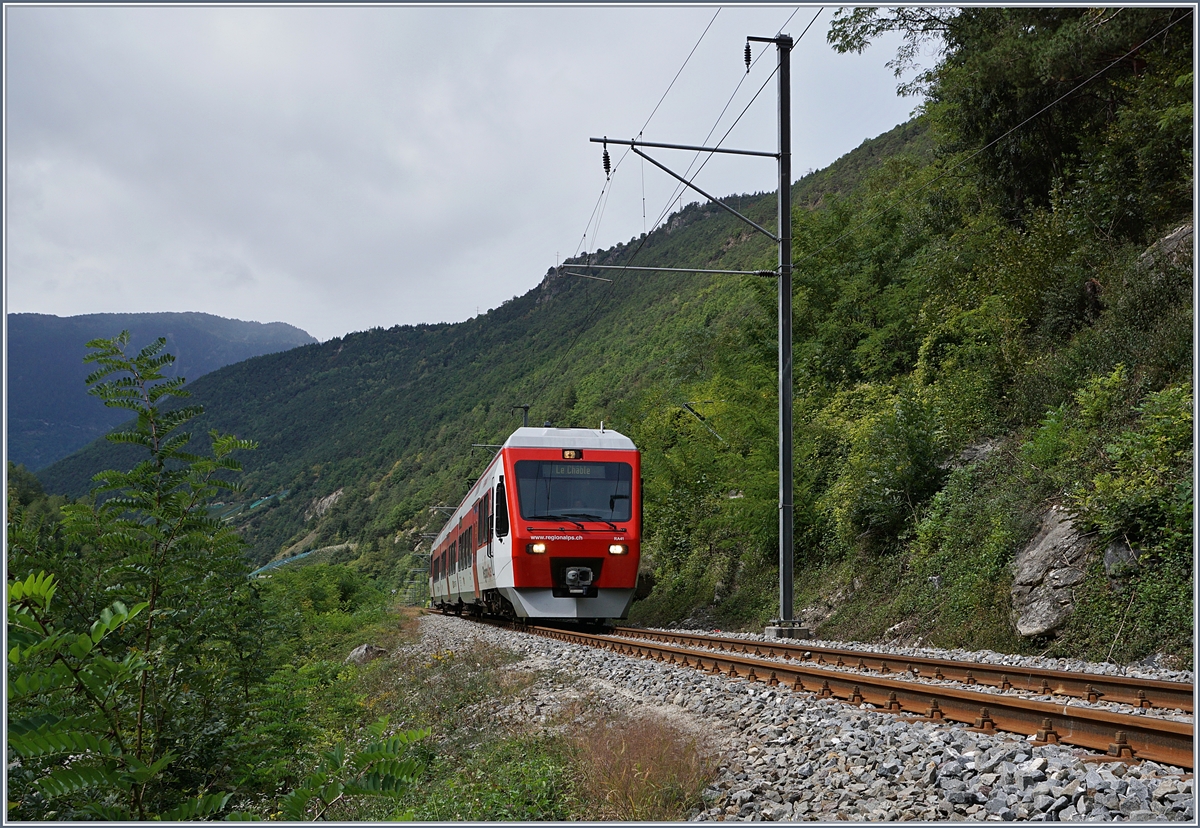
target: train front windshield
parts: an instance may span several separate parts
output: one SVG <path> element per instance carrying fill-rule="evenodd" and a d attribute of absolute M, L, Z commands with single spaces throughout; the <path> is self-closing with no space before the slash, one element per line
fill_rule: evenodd
<path fill-rule="evenodd" d="M 632 512 L 632 469 L 630 464 L 619 462 L 585 462 L 522 460 L 515 464 L 521 516 L 526 519 L 567 519 L 621 522 L 630 521 Z"/>

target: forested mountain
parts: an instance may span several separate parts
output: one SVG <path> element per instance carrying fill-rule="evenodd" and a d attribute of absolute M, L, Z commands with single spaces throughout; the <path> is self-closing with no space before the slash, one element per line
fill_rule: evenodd
<path fill-rule="evenodd" d="M 8 459 L 37 471 L 90 443 L 128 418 L 124 412 L 104 407 L 100 401 L 86 394 L 84 380 L 91 369 L 83 363 L 84 343 L 96 338 L 110 337 L 126 329 L 132 333 L 132 345 L 139 348 L 161 336 L 167 339 L 169 350 L 176 356 L 171 375 L 193 380 L 220 367 L 258 355 L 285 350 L 317 341 L 305 332 L 285 323 L 246 322 L 202 313 L 161 313 L 123 314 L 100 313 L 65 317 L 24 312 L 7 315 Z"/>
<path fill-rule="evenodd" d="M 937 30 L 949 44 L 946 58 L 928 75 L 925 114 L 796 183 L 795 283 L 797 606 L 827 633 L 867 637 L 886 634 L 1021 649 L 1010 606 L 1013 561 L 1051 504 L 1066 507 L 1091 549 L 1086 579 L 1074 589 L 1073 621 L 1052 631 L 1062 652 L 1191 652 L 1190 441 L 1192 341 L 1190 31 L 1176 11 L 943 10 L 846 13 L 829 35 L 840 48 L 856 48 L 890 27 L 919 44 L 924 33 Z M 488 457 L 472 443 L 500 443 L 518 422 L 511 406 L 528 402 L 532 419 L 566 426 L 606 424 L 630 434 L 643 450 L 647 487 L 646 566 L 658 583 L 636 614 L 666 622 L 697 612 L 726 626 L 763 623 L 775 609 L 775 284 L 757 277 L 620 274 L 610 283 L 548 273 L 537 288 L 463 324 L 376 329 L 227 367 L 190 385 L 206 412 L 194 432 L 216 428 L 260 443 L 245 459 L 247 493 L 236 516 L 256 561 L 349 541 L 341 555 L 365 572 L 399 583 L 415 565 L 420 533 L 437 527 L 429 505 L 456 502 Z M 592 254 L 592 262 L 744 269 L 774 266 L 771 246 L 714 205 L 690 204 L 649 235 Z M 123 463 L 117 448 L 98 443 L 42 472 L 47 490 L 80 495 L 97 469 Z M 1120 541 L 1137 564 L 1121 581 L 1102 563 L 1104 546 Z M 772 222 L 774 194 L 730 196 L 751 219 Z M 1119 635 L 1121 606 L 1147 620 Z M 705 426 L 680 404 L 699 400 Z"/>
<path fill-rule="evenodd" d="M 186 819 L 222 815 L 368 821 L 454 813 L 423 805 L 451 795 L 493 819 L 577 815 L 578 790 L 552 780 L 587 776 L 554 769 L 556 741 L 456 733 L 464 709 L 491 709 L 474 669 L 503 659 L 474 649 L 350 664 L 347 649 L 375 639 L 402 651 L 390 590 L 421 574 L 422 535 L 444 520 L 429 506 L 456 503 L 490 457 L 472 443 L 499 444 L 520 421 L 512 406 L 529 403 L 533 422 L 616 427 L 641 447 L 646 506 L 643 567 L 654 588 L 632 607 L 633 621 L 758 628 L 776 612 L 776 352 L 774 279 L 596 272 L 610 283 L 549 272 L 535 289 L 465 323 L 376 329 L 228 365 L 188 384 L 190 399 L 157 372 L 169 363 L 115 338 L 94 352 L 99 394 L 140 413 L 116 442 L 98 441 L 38 474 L 8 469 L 9 815 L 15 819 Z M 859 50 L 888 30 L 902 34 L 901 69 L 940 36 L 939 63 L 916 78 L 926 95 L 922 116 L 796 183 L 794 249 L 796 608 L 818 636 L 992 649 L 1129 663 L 1144 659 L 1193 666 L 1193 10 L 1189 8 L 907 8 L 839 10 L 828 36 L 836 49 Z M 775 251 L 714 204 L 690 204 L 649 235 L 591 254 L 592 263 L 769 270 Z M 760 224 L 773 221 L 773 193 L 729 197 Z M 273 569 L 271 578 L 248 578 L 249 565 L 324 550 Z"/>

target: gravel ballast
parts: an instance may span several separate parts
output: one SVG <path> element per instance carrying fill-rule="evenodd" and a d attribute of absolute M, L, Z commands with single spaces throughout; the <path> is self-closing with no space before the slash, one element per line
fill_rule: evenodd
<path fill-rule="evenodd" d="M 833 700 L 622 655 L 433 614 L 422 619 L 419 648 L 433 652 L 466 647 L 473 641 L 513 651 L 524 658 L 513 668 L 538 674 L 538 680 L 498 716 L 534 723 L 547 722 L 577 688 L 605 701 L 608 708 L 664 716 L 704 738 L 705 745 L 720 757 L 718 776 L 704 794 L 705 807 L 690 815 L 692 821 L 869 820 L 1195 821 L 1194 781 L 1180 769 L 1147 762 L 1136 764 L 1096 761 L 1098 757 L 1065 745 L 1034 746 L 1016 735 L 972 732 L 959 725 L 906 719 Z"/>

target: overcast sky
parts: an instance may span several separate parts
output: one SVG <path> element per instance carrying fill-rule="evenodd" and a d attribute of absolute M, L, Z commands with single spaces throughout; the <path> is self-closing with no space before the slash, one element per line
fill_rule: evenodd
<path fill-rule="evenodd" d="M 268 7 L 5 7 L 6 310 L 67 315 L 101 312 L 200 311 L 246 320 L 289 322 L 323 340 L 372 327 L 467 319 L 535 286 L 558 258 L 615 244 L 653 228 L 676 182 L 630 155 L 615 172 L 599 227 L 588 223 L 605 182 L 600 149 L 589 136 L 636 137 L 706 27 L 714 21 L 643 134 L 644 140 L 701 144 L 744 75 L 744 38 L 786 32 L 798 39 L 819 7 L 728 7 Z M 838 55 L 824 40 L 834 8 L 825 8 L 793 52 L 793 170 L 797 179 L 905 120 L 919 101 L 895 95 L 897 80 L 885 66 L 895 43 L 881 40 L 862 55 Z M 705 168 L 696 183 L 716 195 L 775 189 L 773 160 L 720 156 Z M 726 140 L 724 146 L 775 151 L 777 90 L 772 79 Z M 709 143 L 721 137 L 777 64 L 773 45 L 755 44 L 756 63 Z M 692 159 L 688 153 L 660 150 L 657 157 L 682 172 Z"/>

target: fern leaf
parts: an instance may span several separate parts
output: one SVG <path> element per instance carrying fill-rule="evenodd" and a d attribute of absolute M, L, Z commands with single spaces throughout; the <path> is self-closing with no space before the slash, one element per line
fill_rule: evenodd
<path fill-rule="evenodd" d="M 308 804 L 316 791 L 308 788 L 298 788 L 283 796 L 280 801 L 280 810 L 286 821 L 305 821 Z"/>
<path fill-rule="evenodd" d="M 99 804 L 93 802 L 86 805 L 80 809 L 82 813 L 93 815 L 100 821 L 117 823 L 132 822 L 132 816 L 129 810 L 125 808 Z"/>
<path fill-rule="evenodd" d="M 9 734 L 8 743 L 11 748 L 20 755 L 26 757 L 50 756 L 64 754 L 87 754 L 101 756 L 114 756 L 120 753 L 108 740 L 101 739 L 92 734 L 50 728 L 45 730 L 21 734 Z"/>
<path fill-rule="evenodd" d="M 209 794 L 191 799 L 170 810 L 158 815 L 153 819 L 161 821 L 184 821 L 212 815 L 223 809 L 233 794 Z"/>
<path fill-rule="evenodd" d="M 45 796 L 52 797 L 63 796 L 92 788 L 101 788 L 112 791 L 126 787 L 118 775 L 112 771 L 102 767 L 71 767 L 58 769 L 34 783 L 34 787 Z"/>

